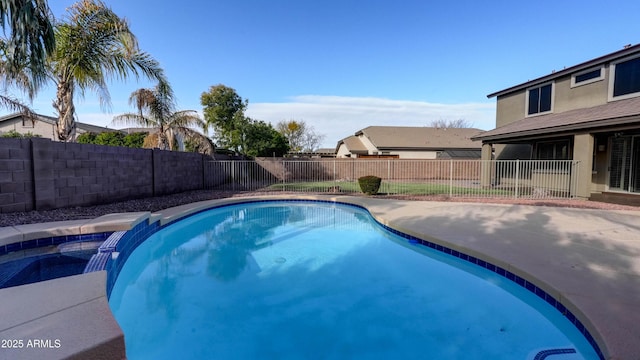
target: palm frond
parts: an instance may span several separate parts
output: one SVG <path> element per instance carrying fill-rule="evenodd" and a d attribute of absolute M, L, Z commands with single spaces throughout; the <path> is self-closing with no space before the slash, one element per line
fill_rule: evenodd
<path fill-rule="evenodd" d="M 139 50 L 137 40 L 131 31 L 126 20 L 119 17 L 100 0 L 84 0 L 77 3 L 70 8 L 66 21 L 56 27 L 56 37 L 58 41 L 58 47 L 54 61 L 56 74 L 65 74 L 67 79 L 73 77 L 81 93 L 88 89 L 95 92 L 100 99 L 103 109 L 108 108 L 110 104 L 110 96 L 105 82 L 113 79 L 124 80 L 131 75 L 137 78 L 144 76 L 151 79 L 165 81 L 164 73 L 158 62 L 148 54 Z"/>
<path fill-rule="evenodd" d="M 136 113 L 127 113 L 114 116 L 111 123 L 113 125 L 136 126 L 148 128 L 156 128 L 160 125 L 158 122 L 151 118 L 146 117 Z"/>
<path fill-rule="evenodd" d="M 53 53 L 55 48 L 55 39 L 53 27 L 53 16 L 45 0 L 1 0 L 0 5 L 0 25 L 9 36 L 4 45 L 2 57 L 6 60 L 4 66 L 6 71 L 10 72 L 24 70 L 29 74 L 34 92 L 47 81 L 46 66 L 47 56 Z"/>

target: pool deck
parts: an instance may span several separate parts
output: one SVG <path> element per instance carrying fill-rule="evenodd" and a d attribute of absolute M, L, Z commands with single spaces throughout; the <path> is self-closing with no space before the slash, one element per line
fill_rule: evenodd
<path fill-rule="evenodd" d="M 31 238 L 37 233 L 76 233 L 93 229 L 112 231 L 126 229 L 143 219 L 165 223 L 215 205 L 267 199 L 312 199 L 343 202 L 364 206 L 380 222 L 405 233 L 445 246 L 492 263 L 532 282 L 560 301 L 579 318 L 597 341 L 606 358 L 612 360 L 640 360 L 640 211 L 612 211 L 514 205 L 392 200 L 369 197 L 329 196 L 287 196 L 221 199 L 181 206 L 156 213 L 116 214 L 94 220 L 0 228 L 0 244 Z M 95 290 L 104 287 L 104 272 L 77 277 L 93 276 L 90 286 L 75 277 L 54 280 L 58 291 L 44 283 L 0 290 L 0 320 L 0 339 L 23 338 L 61 339 L 62 349 L 37 349 L 37 353 L 52 358 L 67 356 L 77 350 L 91 349 L 91 341 L 106 348 L 112 356 L 124 350 L 120 332 L 107 313 L 106 295 Z M 22 315 L 26 309 L 42 307 L 52 302 L 61 304 L 58 310 L 50 309 L 48 314 L 38 313 L 30 319 Z M 70 321 L 86 321 L 98 319 L 106 325 L 69 326 Z M 28 358 L 33 350 L 12 352 L 12 358 Z M 80 341 L 78 329 L 92 329 L 91 334 L 83 333 L 87 340 Z M 89 288 L 89 295 L 78 296 L 79 288 Z M 65 312 L 77 307 L 77 311 L 65 317 Z M 67 301 L 70 292 L 76 294 L 75 299 Z M 86 316 L 87 311 L 95 312 L 96 316 Z M 0 349 L 0 359 L 7 349 Z"/>

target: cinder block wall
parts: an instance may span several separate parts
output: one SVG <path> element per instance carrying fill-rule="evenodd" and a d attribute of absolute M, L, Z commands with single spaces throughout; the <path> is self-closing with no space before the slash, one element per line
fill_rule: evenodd
<path fill-rule="evenodd" d="M 84 144 L 56 142 L 46 139 L 8 139 L 0 138 L 0 213 L 21 211 L 42 210 L 76 206 L 85 206 L 200 189 L 204 189 L 204 162 L 211 159 L 200 154 Z"/>
<path fill-rule="evenodd" d="M 35 209 L 41 210 L 73 206 L 82 206 L 112 202 L 132 198 L 139 198 L 153 195 L 152 151 L 148 149 L 136 149 L 98 145 L 56 142 L 45 139 L 33 139 L 33 162 L 35 189 Z"/>
<path fill-rule="evenodd" d="M 204 184 L 203 165 L 204 160 L 202 155 L 197 153 L 192 153 L 169 151 L 153 149 L 154 183 L 154 195 L 160 195 L 169 194 L 193 190 L 203 189 Z"/>
<path fill-rule="evenodd" d="M 31 141 L 23 139 L 0 139 L 0 172 L 0 213 L 24 211 L 30 211 L 34 209 L 34 189 L 31 156 Z"/>

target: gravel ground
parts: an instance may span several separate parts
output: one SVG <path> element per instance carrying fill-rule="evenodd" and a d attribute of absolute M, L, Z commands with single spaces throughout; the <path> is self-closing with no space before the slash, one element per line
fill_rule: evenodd
<path fill-rule="evenodd" d="M 246 192 L 242 193 L 222 191 L 202 190 L 164 196 L 131 200 L 109 204 L 84 207 L 77 207 L 43 211 L 20 212 L 4 214 L 0 214 L 0 227 L 17 225 L 68 220 L 89 219 L 112 213 L 146 211 L 155 212 L 164 209 L 188 203 L 206 200 L 233 197 L 243 197 L 255 195 L 276 194 L 284 194 L 280 192 L 271 193 L 259 192 Z M 625 210 L 640 211 L 640 207 L 629 206 L 582 200 L 546 200 L 542 199 L 532 200 L 506 199 L 450 198 L 439 196 L 392 196 L 378 195 L 377 198 L 388 198 L 410 200 L 439 201 L 486 203 L 513 204 L 591 209 L 612 210 Z"/>

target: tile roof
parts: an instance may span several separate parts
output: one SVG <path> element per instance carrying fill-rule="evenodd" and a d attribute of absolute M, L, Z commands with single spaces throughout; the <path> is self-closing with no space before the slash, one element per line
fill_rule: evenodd
<path fill-rule="evenodd" d="M 640 123 L 640 97 L 610 102 L 606 104 L 563 112 L 525 118 L 501 127 L 481 133 L 472 137 L 473 140 L 504 140 L 527 136 L 548 134 L 553 132 L 570 131 L 634 123 Z"/>
<path fill-rule="evenodd" d="M 339 141 L 338 146 L 339 147 L 341 143 L 344 143 L 347 148 L 352 153 L 365 153 L 365 155 L 368 151 L 365 145 L 361 142 L 359 138 L 353 135 Z"/>
<path fill-rule="evenodd" d="M 452 148 L 475 149 L 480 148 L 480 144 L 471 140 L 472 136 L 479 134 L 483 130 L 472 128 L 445 128 L 423 127 L 407 127 L 385 126 L 370 126 L 359 131 L 355 135 L 364 134 L 379 150 L 394 149 L 437 149 Z"/>

